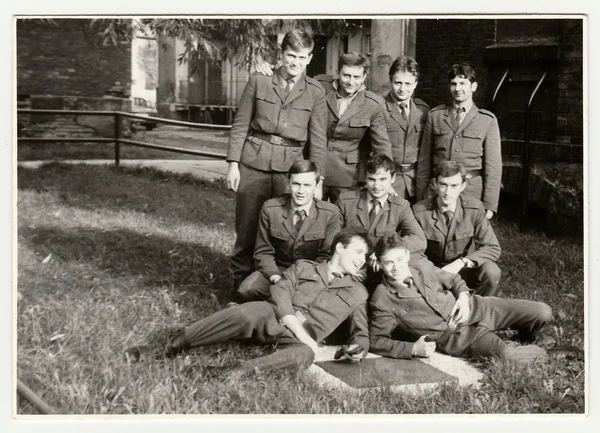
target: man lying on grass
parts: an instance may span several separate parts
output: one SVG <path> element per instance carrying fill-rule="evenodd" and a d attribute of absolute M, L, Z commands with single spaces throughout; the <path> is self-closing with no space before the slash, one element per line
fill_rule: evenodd
<path fill-rule="evenodd" d="M 347 318 L 351 323 L 348 345 L 344 347 L 345 358 L 357 361 L 367 354 L 369 347 L 368 326 L 366 309 L 367 291 L 356 276 L 365 263 L 369 247 L 366 230 L 352 227 L 338 232 L 333 240 L 331 260 L 320 263 L 300 259 L 287 269 L 280 280 L 270 287 L 271 296 L 269 301 L 250 302 L 224 309 L 194 323 L 170 340 L 159 343 L 157 347 L 147 346 L 136 346 L 126 350 L 126 357 L 134 363 L 144 356 L 171 357 L 189 349 L 223 342 L 244 340 L 260 344 L 277 344 L 277 350 L 269 355 L 245 361 L 230 369 L 229 373 L 236 375 L 259 370 L 291 367 L 302 369 L 310 366 L 319 350 L 319 343 L 336 329 Z"/>
<path fill-rule="evenodd" d="M 497 356 L 504 359 L 522 362 L 546 361 L 548 357 L 548 351 L 533 342 L 543 345 L 543 341 L 555 340 L 539 331 L 552 319 L 552 309 L 542 302 L 472 295 L 460 275 L 447 272 L 430 265 L 430 271 L 423 263 L 419 264 L 419 271 L 409 266 L 409 252 L 403 240 L 394 234 L 383 237 L 377 244 L 375 252 L 384 273 L 383 282 L 377 287 L 370 301 L 372 315 L 370 328 L 371 352 L 394 358 L 428 357 L 436 350 L 454 356 Z M 493 332 L 505 329 L 517 330 L 520 342 L 528 345 L 509 345 Z"/>

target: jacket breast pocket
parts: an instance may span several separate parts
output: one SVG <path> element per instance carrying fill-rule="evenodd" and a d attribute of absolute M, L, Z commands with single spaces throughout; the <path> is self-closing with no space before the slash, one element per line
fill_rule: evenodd
<path fill-rule="evenodd" d="M 434 127 L 434 128 L 433 132 L 435 136 L 440 136 L 449 134 L 452 132 L 448 127 L 444 127 L 438 126 L 439 127 Z"/>
<path fill-rule="evenodd" d="M 259 91 L 256 95 L 256 108 L 255 117 L 273 121 L 277 114 L 277 103 L 278 99 L 276 95 L 272 93 L 265 92 Z"/>
<path fill-rule="evenodd" d="M 325 229 L 319 229 L 317 230 L 312 230 L 304 234 L 303 238 L 303 243 L 300 249 L 301 258 L 312 260 L 316 260 L 321 246 L 325 238 Z"/>
<path fill-rule="evenodd" d="M 366 130 L 370 125 L 370 119 L 360 118 L 355 119 L 350 119 L 347 130 L 347 139 L 359 139 L 363 137 Z"/>
<path fill-rule="evenodd" d="M 470 246 L 474 233 L 473 227 L 469 227 L 462 230 L 458 231 L 453 235 L 452 240 L 455 249 L 455 253 L 459 254 L 462 252 L 466 252 Z"/>
<path fill-rule="evenodd" d="M 464 152 L 470 153 L 479 156 L 483 156 L 483 144 L 484 132 L 479 129 L 466 129 L 463 131 L 464 147 Z"/>
<path fill-rule="evenodd" d="M 306 128 L 308 125 L 313 106 L 309 101 L 295 100 L 292 104 L 291 108 L 292 108 L 290 115 L 291 115 L 290 123 L 295 126 L 303 128 Z"/>
<path fill-rule="evenodd" d="M 287 230 L 279 228 L 272 229 L 268 232 L 277 255 L 278 251 L 286 250 L 286 246 L 290 241 L 291 237 Z"/>

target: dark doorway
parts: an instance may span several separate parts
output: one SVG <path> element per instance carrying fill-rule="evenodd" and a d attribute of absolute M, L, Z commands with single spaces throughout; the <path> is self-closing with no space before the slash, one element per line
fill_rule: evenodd
<path fill-rule="evenodd" d="M 307 76 L 312 77 L 317 75 L 326 73 L 327 59 L 327 44 L 328 36 L 320 35 L 313 35 L 314 43 L 313 56 L 311 61 L 307 67 Z"/>

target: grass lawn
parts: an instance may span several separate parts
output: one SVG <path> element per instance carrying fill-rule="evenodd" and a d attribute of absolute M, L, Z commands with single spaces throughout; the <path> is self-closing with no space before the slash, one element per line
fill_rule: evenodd
<path fill-rule="evenodd" d="M 490 360 L 479 365 L 487 375 L 480 389 L 446 386 L 414 398 L 385 391 L 356 394 L 321 388 L 301 375 L 264 372 L 241 382 L 202 379 L 200 365 L 230 365 L 240 358 L 257 356 L 270 348 L 234 345 L 211 346 L 177 359 L 127 364 L 122 351 L 130 345 L 143 343 L 153 332 L 176 325 L 183 326 L 222 307 L 229 299 L 228 257 L 234 242 L 233 218 L 234 196 L 221 184 L 144 169 L 68 166 L 53 163 L 37 169 L 18 169 L 18 240 L 17 369 L 19 378 L 62 414 L 266 414 L 295 413 L 308 414 L 391 413 L 397 414 L 578 413 L 585 412 L 585 367 L 583 361 L 554 360 L 547 364 L 526 367 Z M 502 288 L 506 295 L 545 301 L 555 310 L 556 323 L 547 330 L 562 344 L 584 348 L 584 285 L 583 248 L 579 240 L 552 239 L 536 233 L 519 233 L 514 224 L 499 220 L 493 222 L 504 251 L 499 264 L 503 271 Z M 19 401 L 18 412 L 25 415 L 36 412 L 26 401 Z"/>

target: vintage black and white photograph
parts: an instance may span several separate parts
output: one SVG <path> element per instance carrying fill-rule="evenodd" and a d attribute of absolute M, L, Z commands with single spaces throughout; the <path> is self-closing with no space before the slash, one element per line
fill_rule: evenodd
<path fill-rule="evenodd" d="M 483 16 L 374 15 L 370 16 L 15 16 L 15 256 L 14 323 L 15 352 L 14 417 L 48 420 L 57 415 L 518 415 L 586 415 L 588 343 L 586 325 L 584 157 L 587 131 L 585 93 L 587 16 L 575 15 Z"/>

